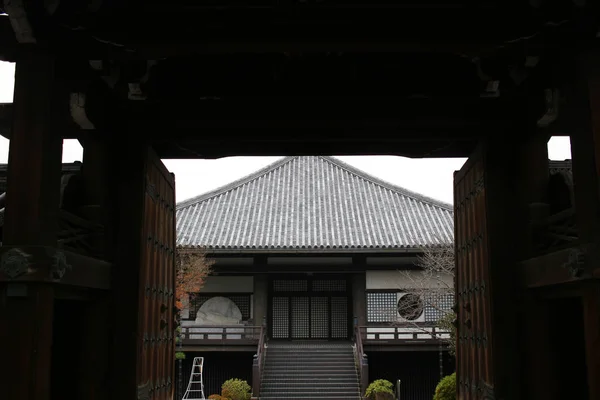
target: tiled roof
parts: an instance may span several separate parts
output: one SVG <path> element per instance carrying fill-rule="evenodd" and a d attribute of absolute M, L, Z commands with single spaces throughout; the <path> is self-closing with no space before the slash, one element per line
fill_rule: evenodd
<path fill-rule="evenodd" d="M 453 242 L 453 209 L 451 205 L 420 195 L 377 179 L 332 157 L 286 157 L 249 176 L 210 193 L 179 203 L 177 207 L 177 244 L 183 247 L 203 247 L 209 250 L 234 251 L 320 251 L 327 249 L 355 251 L 370 249 L 409 249 L 447 244 Z"/>

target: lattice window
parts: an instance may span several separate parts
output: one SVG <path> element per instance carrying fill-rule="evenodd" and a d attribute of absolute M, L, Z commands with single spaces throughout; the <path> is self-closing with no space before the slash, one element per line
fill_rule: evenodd
<path fill-rule="evenodd" d="M 310 302 L 310 297 L 291 297 L 292 309 L 292 339 L 308 339 L 310 334 L 309 330 L 310 322 L 310 310 L 309 306 Z"/>
<path fill-rule="evenodd" d="M 446 293 L 447 294 L 426 294 L 425 315 L 425 322 L 436 322 L 448 312 L 450 312 L 454 304 L 454 295 Z"/>
<path fill-rule="evenodd" d="M 272 302 L 272 337 L 275 339 L 289 339 L 289 297 L 273 297 Z"/>
<path fill-rule="evenodd" d="M 334 339 L 346 339 L 348 336 L 348 301 L 347 297 L 331 297 L 331 337 Z"/>
<path fill-rule="evenodd" d="M 397 321 L 397 292 L 367 292 L 367 322 L 393 322 Z"/>
<path fill-rule="evenodd" d="M 204 303 L 211 298 L 219 296 L 226 297 L 235 303 L 241 312 L 243 321 L 248 321 L 251 317 L 251 295 L 247 294 L 218 294 L 190 294 L 189 315 L 188 320 L 195 320 L 197 312 Z"/>
<path fill-rule="evenodd" d="M 324 339 L 329 337 L 329 297 L 311 297 L 311 304 L 310 316 L 311 320 L 311 338 Z"/>
<path fill-rule="evenodd" d="M 276 292 L 304 292 L 308 291 L 308 280 L 273 280 L 273 290 Z"/>
<path fill-rule="evenodd" d="M 312 290 L 316 292 L 346 292 L 347 288 L 346 287 L 346 280 L 314 280 L 312 283 Z"/>

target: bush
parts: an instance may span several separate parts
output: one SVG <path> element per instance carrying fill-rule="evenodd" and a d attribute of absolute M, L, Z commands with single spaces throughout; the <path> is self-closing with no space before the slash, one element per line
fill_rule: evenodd
<path fill-rule="evenodd" d="M 176 352 L 175 355 L 175 359 L 178 360 L 182 360 L 186 359 L 186 356 L 184 352 Z"/>
<path fill-rule="evenodd" d="M 381 393 L 394 394 L 393 389 L 392 391 L 393 386 L 392 382 L 383 379 L 379 379 L 372 382 L 368 387 L 365 393 L 365 397 L 370 398 L 375 398 L 375 394 Z"/>
<path fill-rule="evenodd" d="M 213 394 L 209 396 L 208 399 L 213 400 L 230 400 L 225 397 L 220 396 L 222 395 L 217 394 Z"/>
<path fill-rule="evenodd" d="M 442 379 L 438 384 L 436 388 L 435 393 L 433 400 L 455 400 L 457 395 L 456 390 L 456 373 L 447 376 Z"/>
<path fill-rule="evenodd" d="M 223 383 L 222 387 L 222 391 L 221 395 L 226 398 L 233 400 L 249 400 L 251 397 L 251 388 L 249 384 L 245 381 L 240 379 L 229 379 Z"/>

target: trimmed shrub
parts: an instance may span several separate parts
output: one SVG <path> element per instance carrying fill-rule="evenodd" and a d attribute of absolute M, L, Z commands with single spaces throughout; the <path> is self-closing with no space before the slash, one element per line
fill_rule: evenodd
<path fill-rule="evenodd" d="M 222 386 L 222 396 L 232 400 L 250 400 L 251 396 L 251 388 L 249 384 L 245 381 L 240 379 L 234 378 L 236 379 L 230 379 L 224 382 Z"/>
<path fill-rule="evenodd" d="M 456 390 L 456 373 L 447 376 L 443 378 L 438 384 L 436 388 L 435 393 L 433 400 L 455 400 L 457 395 Z"/>
<path fill-rule="evenodd" d="M 378 397 L 384 397 L 379 395 L 387 394 L 393 396 L 394 392 L 392 391 L 393 386 L 392 382 L 383 379 L 379 379 L 372 382 L 368 387 L 364 396 L 369 399 L 374 399 Z"/>

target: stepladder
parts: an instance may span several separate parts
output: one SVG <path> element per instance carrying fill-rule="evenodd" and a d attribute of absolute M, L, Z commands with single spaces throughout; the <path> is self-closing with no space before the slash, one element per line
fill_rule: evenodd
<path fill-rule="evenodd" d="M 193 363 L 187 388 L 184 394 L 182 399 L 197 400 L 205 400 L 203 378 L 203 371 L 204 357 L 194 357 Z"/>

